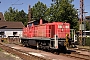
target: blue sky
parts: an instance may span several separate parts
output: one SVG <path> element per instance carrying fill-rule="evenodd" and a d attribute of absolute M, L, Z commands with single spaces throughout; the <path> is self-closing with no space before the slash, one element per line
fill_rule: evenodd
<path fill-rule="evenodd" d="M 28 10 L 28 5 L 31 5 L 32 6 L 39 1 L 43 2 L 45 4 L 49 7 L 51 3 L 51 0 L 0 0 L 1 1 L 0 6 L 0 12 L 4 12 L 3 13 L 7 10 L 8 10 L 9 7 L 13 7 L 14 8 L 15 6 L 15 9 L 22 10 L 23 9 L 27 14 Z M 90 3 L 89 5 L 90 1 L 90 0 L 84 0 L 84 4 L 85 8 L 84 6 L 86 12 L 89 12 L 85 15 L 90 15 Z M 80 8 L 80 0 L 74 0 L 74 2 L 73 3 L 75 8 L 78 9 Z"/>

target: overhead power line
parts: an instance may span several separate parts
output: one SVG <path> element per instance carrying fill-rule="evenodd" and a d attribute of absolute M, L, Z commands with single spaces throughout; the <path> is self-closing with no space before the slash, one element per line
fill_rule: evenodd
<path fill-rule="evenodd" d="M 15 4 L 20 0 L 18 0 L 13 4 Z"/>
<path fill-rule="evenodd" d="M 19 4 L 11 4 L 14 5 L 22 5 L 23 3 Z"/>
<path fill-rule="evenodd" d="M 18 0 L 13 4 L 11 5 L 22 5 L 23 3 L 18 4 L 16 3 L 20 0 Z"/>

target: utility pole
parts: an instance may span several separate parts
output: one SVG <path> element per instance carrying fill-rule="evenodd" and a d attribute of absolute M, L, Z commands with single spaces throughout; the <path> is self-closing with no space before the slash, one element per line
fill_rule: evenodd
<path fill-rule="evenodd" d="M 32 21 L 31 20 L 31 8 L 29 4 L 28 15 L 28 22 Z"/>
<path fill-rule="evenodd" d="M 83 31 L 83 22 L 82 24 L 83 20 L 83 9 L 84 11 L 83 6 L 84 5 L 83 0 L 80 0 L 80 24 L 79 28 L 80 32 L 79 43 L 81 45 L 82 45 L 82 41 L 83 33 L 82 35 Z"/>

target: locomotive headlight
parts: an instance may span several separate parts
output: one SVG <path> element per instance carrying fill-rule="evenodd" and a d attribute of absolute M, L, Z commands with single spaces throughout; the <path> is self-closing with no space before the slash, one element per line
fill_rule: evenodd
<path fill-rule="evenodd" d="M 58 25 L 58 28 L 62 28 L 62 25 Z"/>
<path fill-rule="evenodd" d="M 65 26 L 65 28 L 69 28 L 69 26 Z"/>

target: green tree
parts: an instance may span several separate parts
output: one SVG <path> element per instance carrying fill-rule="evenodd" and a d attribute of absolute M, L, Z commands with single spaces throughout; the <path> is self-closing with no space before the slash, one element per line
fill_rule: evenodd
<path fill-rule="evenodd" d="M 77 14 L 77 10 L 75 9 L 73 3 L 72 5 L 73 0 L 52 0 L 55 2 L 51 4 L 50 11 L 50 17 L 51 15 L 50 19 L 51 23 L 53 21 L 57 21 L 66 22 L 70 23 L 71 27 L 71 29 L 78 29 L 77 23 L 78 23 L 77 15 L 75 14 Z"/>
<path fill-rule="evenodd" d="M 25 10 L 21 10 L 20 12 L 19 10 L 17 14 L 16 12 L 16 15 L 14 19 L 14 21 L 20 21 L 25 25 L 27 25 L 28 19 L 27 14 L 23 11 Z"/>
<path fill-rule="evenodd" d="M 33 19 L 37 20 L 41 18 L 45 20 L 47 15 L 46 11 L 47 11 L 48 8 L 47 8 L 46 4 L 41 3 L 43 2 L 38 1 L 32 8 L 31 11 L 32 9 L 32 19 Z"/>
<path fill-rule="evenodd" d="M 86 23 L 86 29 L 87 31 L 90 30 L 90 22 L 88 21 L 84 22 Z"/>
<path fill-rule="evenodd" d="M 15 14 L 15 8 L 9 7 L 8 11 L 5 11 L 4 16 L 6 21 L 13 21 Z"/>
<path fill-rule="evenodd" d="M 6 12 L 5 10 L 4 16 L 6 21 L 13 21 L 22 22 L 25 26 L 27 23 L 27 14 L 23 11 L 25 10 L 17 11 L 19 10 L 11 7 L 9 7 L 9 8 Z"/>

